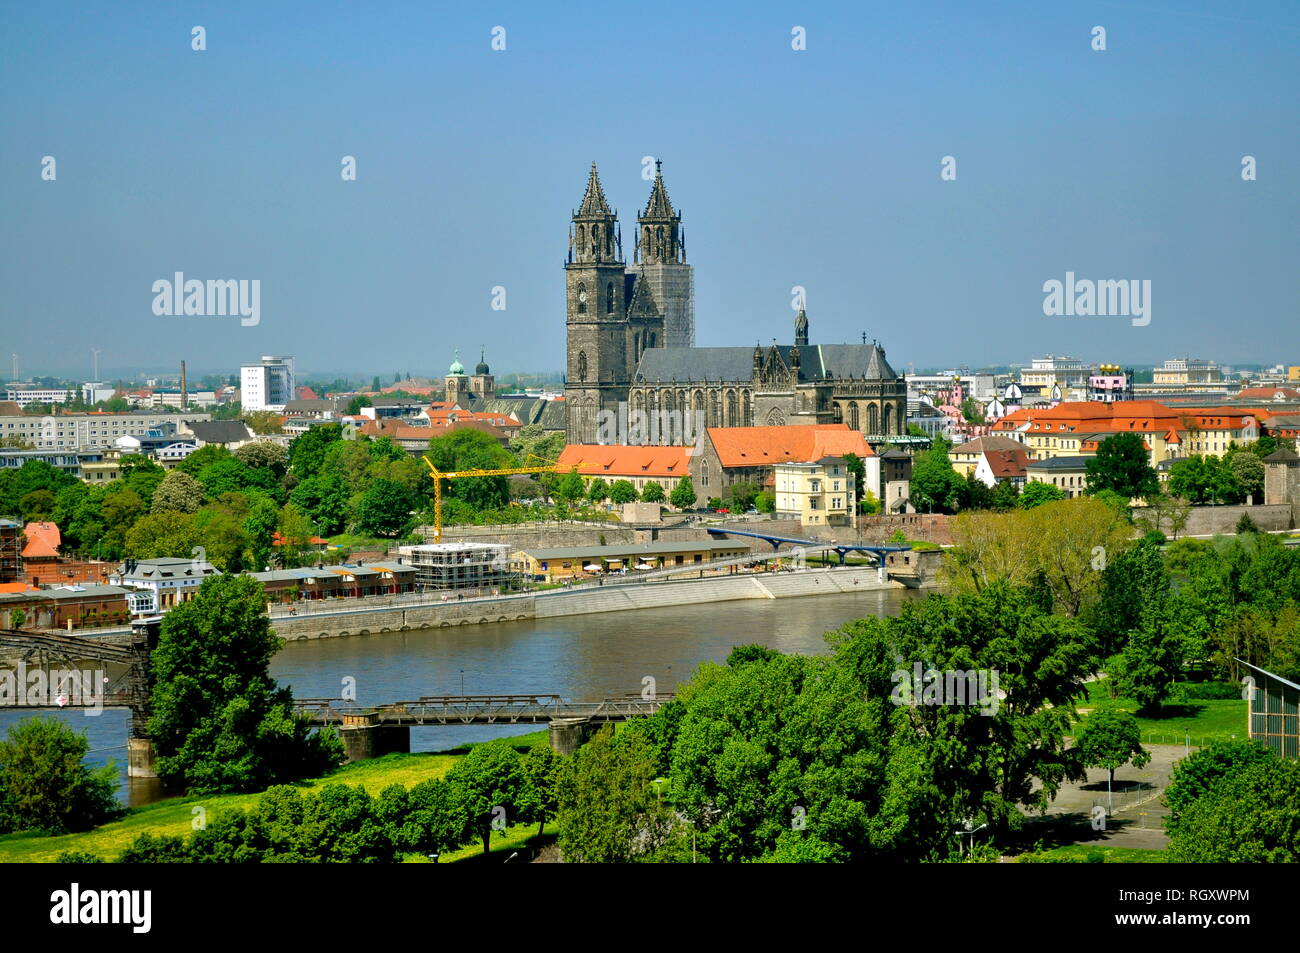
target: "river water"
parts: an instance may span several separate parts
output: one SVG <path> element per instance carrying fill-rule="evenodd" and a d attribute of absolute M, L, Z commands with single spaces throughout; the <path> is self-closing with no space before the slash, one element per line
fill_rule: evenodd
<path fill-rule="evenodd" d="M 616 695 L 640 694 L 649 676 L 658 692 L 671 692 L 705 660 L 722 662 L 737 644 L 758 643 L 789 654 L 824 654 L 825 633 L 854 618 L 896 614 L 903 602 L 922 595 L 914 590 L 890 589 L 828 596 L 738 601 L 295 642 L 288 645 L 271 661 L 272 676 L 291 687 L 296 698 L 340 698 L 345 685 L 354 685 L 357 705 L 379 704 L 442 694 L 558 694 L 575 701 L 597 700 Z M 157 782 L 126 780 L 125 768 L 129 712 L 109 709 L 96 716 L 70 711 L 53 714 L 87 733 L 91 749 L 88 760 L 101 764 L 112 758 L 120 768 L 120 797 L 135 806 L 161 797 Z M 532 725 L 411 728 L 411 751 L 440 751 L 465 743 L 539 730 Z M 19 718 L 18 712 L 0 709 L 0 732 Z"/>

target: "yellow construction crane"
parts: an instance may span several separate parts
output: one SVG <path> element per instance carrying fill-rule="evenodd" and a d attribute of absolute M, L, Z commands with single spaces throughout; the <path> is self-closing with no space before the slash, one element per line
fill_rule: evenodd
<path fill-rule="evenodd" d="M 478 469 L 449 472 L 439 471 L 426 455 L 423 459 L 430 471 L 434 484 L 435 510 L 435 542 L 441 542 L 442 532 L 442 480 L 470 477 L 490 477 L 552 472 L 559 472 L 555 463 L 538 466 L 486 469 Z"/>

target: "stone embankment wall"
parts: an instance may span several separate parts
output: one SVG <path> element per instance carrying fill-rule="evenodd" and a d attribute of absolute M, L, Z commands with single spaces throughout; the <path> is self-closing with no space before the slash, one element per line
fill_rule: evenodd
<path fill-rule="evenodd" d="M 1237 523 L 1243 514 L 1247 514 L 1261 531 L 1271 531 L 1293 529 L 1296 525 L 1290 504 L 1281 504 L 1214 506 L 1200 505 L 1192 507 L 1187 525 L 1179 531 L 1178 536 L 1221 534 L 1235 534 Z M 1144 517 L 1149 519 L 1150 507 L 1136 507 L 1132 510 L 1135 521 Z M 1161 530 L 1169 537 L 1173 533 L 1166 520 Z"/>
<path fill-rule="evenodd" d="M 801 572 L 724 576 L 701 579 L 551 591 L 527 595 L 434 604 L 427 606 L 348 610 L 274 618 L 274 631 L 287 641 L 398 632 L 421 628 L 446 627 L 689 604 L 698 604 L 744 599 L 772 599 L 903 587 L 902 581 L 878 582 L 876 571 L 865 566 Z"/>

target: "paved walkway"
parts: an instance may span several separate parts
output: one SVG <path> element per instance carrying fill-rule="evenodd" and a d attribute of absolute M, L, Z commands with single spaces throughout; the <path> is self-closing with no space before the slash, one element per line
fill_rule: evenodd
<path fill-rule="evenodd" d="M 1169 842 L 1162 823 L 1169 810 L 1161 803 L 1160 795 L 1168 785 L 1173 765 L 1186 755 L 1183 745 L 1148 745 L 1143 746 L 1151 755 L 1151 761 L 1140 770 L 1128 765 L 1117 770 L 1111 797 L 1112 808 L 1105 817 L 1105 831 L 1093 828 L 1093 810 L 1095 806 L 1108 807 L 1107 770 L 1089 769 L 1086 782 L 1063 784 L 1045 816 L 1032 816 L 1024 832 L 1030 845 L 1041 838 L 1046 848 L 1070 844 L 1102 844 L 1112 847 L 1164 849 Z"/>

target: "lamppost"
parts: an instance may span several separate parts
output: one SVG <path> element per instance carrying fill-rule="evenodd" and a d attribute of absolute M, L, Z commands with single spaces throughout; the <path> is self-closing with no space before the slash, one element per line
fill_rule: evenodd
<path fill-rule="evenodd" d="M 969 835 L 971 839 L 971 849 L 973 852 L 973 842 L 974 834 L 988 826 L 987 824 L 982 824 L 978 827 L 973 827 L 974 820 L 970 818 L 966 818 L 963 822 L 963 827 L 954 832 L 959 836 L 959 851 L 965 856 L 965 843 L 962 839 L 963 835 Z"/>

